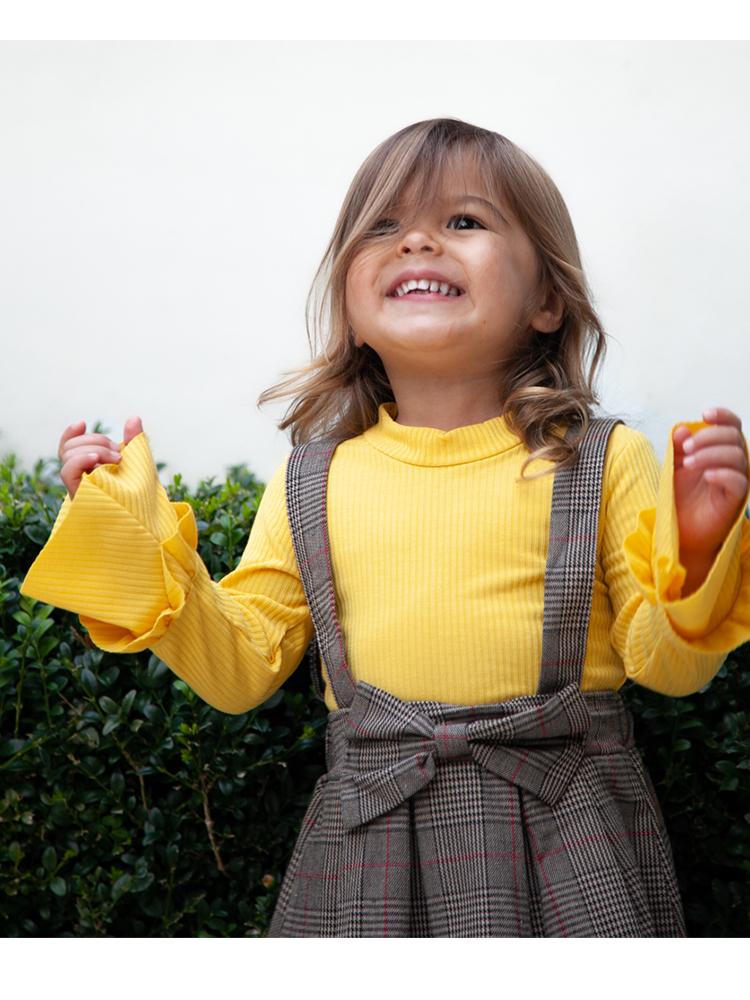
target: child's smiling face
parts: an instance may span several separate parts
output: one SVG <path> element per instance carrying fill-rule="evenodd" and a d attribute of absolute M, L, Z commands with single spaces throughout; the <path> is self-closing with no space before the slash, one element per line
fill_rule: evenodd
<path fill-rule="evenodd" d="M 538 291 L 538 259 L 533 245 L 506 206 L 471 198 L 489 198 L 477 169 L 471 161 L 457 162 L 446 169 L 436 205 L 419 206 L 418 188 L 405 192 L 404 205 L 415 214 L 407 225 L 403 211 L 389 212 L 381 227 L 390 237 L 364 246 L 356 255 L 348 271 L 346 283 L 346 311 L 358 345 L 367 344 L 380 356 L 392 384 L 399 374 L 412 375 L 418 370 L 433 376 L 481 377 L 490 373 L 512 353 L 514 346 L 530 325 L 539 330 L 555 331 L 562 321 L 563 304 L 554 293 L 528 313 Z M 461 290 L 460 296 L 419 292 L 399 296 L 393 293 L 405 271 L 429 271 Z"/>

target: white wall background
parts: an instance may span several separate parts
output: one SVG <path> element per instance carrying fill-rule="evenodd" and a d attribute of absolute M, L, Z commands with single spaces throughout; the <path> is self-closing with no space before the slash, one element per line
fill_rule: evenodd
<path fill-rule="evenodd" d="M 601 385 L 602 405 L 645 432 L 663 457 L 669 426 L 715 404 L 729 406 L 750 426 L 747 271 L 750 218 L 749 42 L 397 42 L 8 42 L 0 44 L 0 455 L 13 450 L 27 467 L 41 456 L 53 457 L 63 428 L 75 419 L 100 420 L 118 441 L 127 415 L 140 414 L 165 483 L 179 470 L 190 485 L 243 460 L 265 481 L 291 446 L 275 425 L 286 403 L 255 408 L 258 393 L 309 356 L 303 320 L 305 297 L 350 179 L 365 156 L 386 136 L 417 119 L 451 115 L 503 133 L 539 160 L 557 183 L 570 209 L 598 310 L 611 337 Z"/>

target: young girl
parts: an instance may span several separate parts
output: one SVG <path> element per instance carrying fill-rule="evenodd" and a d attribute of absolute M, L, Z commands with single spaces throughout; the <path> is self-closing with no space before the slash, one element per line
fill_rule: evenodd
<path fill-rule="evenodd" d="M 750 539 L 747 448 L 737 416 L 723 408 L 673 428 L 662 473 L 647 438 L 616 419 L 593 416 L 593 378 L 606 338 L 591 304 L 569 215 L 557 187 L 537 163 L 505 137 L 454 119 L 435 119 L 406 126 L 375 149 L 354 177 L 318 275 L 327 273 L 324 345 L 308 367 L 259 399 L 298 394 L 282 429 L 291 428 L 292 449 L 268 483 L 238 569 L 214 583 L 196 552 L 198 530 L 189 504 L 170 501 L 160 483 L 140 419 L 128 419 L 120 445 L 75 423 L 64 431 L 59 448 L 67 496 L 49 538 L 22 585 L 23 593 L 78 613 L 98 647 L 119 653 L 150 648 L 213 707 L 242 713 L 270 698 L 318 643 L 328 720 L 325 773 L 316 785 L 286 873 L 270 933 L 277 936 L 683 936 L 684 919 L 663 817 L 632 737 L 632 720 L 617 690 L 628 679 L 671 696 L 692 694 L 710 681 L 731 649 L 750 639 Z"/>

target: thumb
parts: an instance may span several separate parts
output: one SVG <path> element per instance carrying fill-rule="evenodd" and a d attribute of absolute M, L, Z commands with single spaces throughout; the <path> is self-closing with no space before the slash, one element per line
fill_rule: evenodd
<path fill-rule="evenodd" d="M 124 445 L 127 445 L 134 437 L 143 432 L 143 428 L 141 420 L 139 416 L 134 416 L 127 419 L 124 426 Z"/>

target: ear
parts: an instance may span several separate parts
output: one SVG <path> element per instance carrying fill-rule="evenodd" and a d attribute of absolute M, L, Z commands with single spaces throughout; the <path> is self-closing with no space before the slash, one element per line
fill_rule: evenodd
<path fill-rule="evenodd" d="M 561 296 L 551 288 L 547 293 L 545 299 L 531 318 L 530 323 L 532 327 L 540 332 L 554 332 L 560 328 L 565 310 L 564 302 Z"/>

